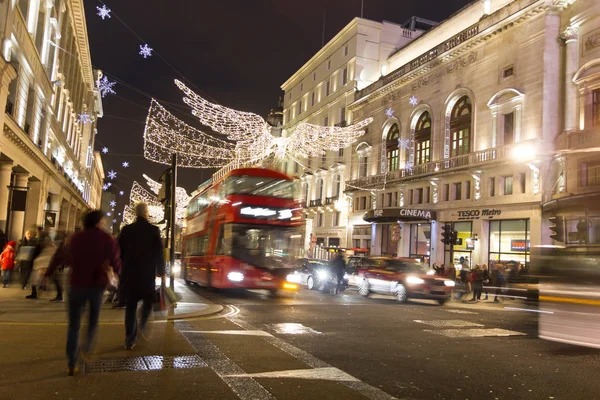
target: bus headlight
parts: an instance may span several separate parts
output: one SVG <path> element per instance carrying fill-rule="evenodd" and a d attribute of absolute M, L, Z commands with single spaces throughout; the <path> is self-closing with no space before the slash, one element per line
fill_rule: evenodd
<path fill-rule="evenodd" d="M 227 276 L 228 280 L 235 282 L 239 282 L 243 281 L 244 277 L 244 275 L 240 272 L 229 272 Z"/>
<path fill-rule="evenodd" d="M 317 273 L 317 275 L 320 280 L 324 280 L 328 279 L 329 275 L 328 271 L 323 270 L 319 270 Z"/>
<path fill-rule="evenodd" d="M 294 283 L 300 283 L 300 275 L 295 273 L 291 273 L 293 274 L 288 274 L 286 277 L 286 281 Z"/>
<path fill-rule="evenodd" d="M 453 287 L 455 286 L 455 282 L 451 280 L 445 280 L 444 282 L 445 286 Z"/>
<path fill-rule="evenodd" d="M 412 276 L 408 276 L 406 279 L 406 283 L 411 285 L 415 285 L 422 284 L 425 282 L 424 280 L 418 277 Z"/>

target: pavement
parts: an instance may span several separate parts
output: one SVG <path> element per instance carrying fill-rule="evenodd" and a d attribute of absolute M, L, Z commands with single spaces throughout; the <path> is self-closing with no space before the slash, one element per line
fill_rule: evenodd
<path fill-rule="evenodd" d="M 24 291 L 10 289 L 0 295 L 0 312 L 4 312 L 5 304 L 21 304 L 24 316 L 0 323 L 0 399 L 87 399 L 98 397 L 129 400 L 154 398 L 167 399 L 365 399 L 382 400 L 403 399 L 598 399 L 597 377 L 600 372 L 600 351 L 540 340 L 537 336 L 537 315 L 529 304 L 516 300 L 470 302 L 452 301 L 443 306 L 424 300 L 398 304 L 392 297 L 378 296 L 362 297 L 352 290 L 336 296 L 305 290 L 286 297 L 274 297 L 259 291 L 212 291 L 178 284 L 176 288 L 185 303 L 206 304 L 205 314 L 171 319 L 159 315 L 152 324 L 153 332 L 149 341 L 139 340 L 133 352 L 123 349 L 124 328 L 105 313 L 122 311 L 104 309 L 95 352 L 75 377 L 66 377 L 64 351 L 66 326 L 58 322 L 36 322 L 47 302 L 12 299 L 12 292 L 24 297 Z"/>

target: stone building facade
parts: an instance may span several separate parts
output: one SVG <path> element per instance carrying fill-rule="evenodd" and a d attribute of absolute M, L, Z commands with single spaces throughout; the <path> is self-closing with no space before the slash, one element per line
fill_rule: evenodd
<path fill-rule="evenodd" d="M 99 204 L 101 185 L 94 184 L 94 160 L 93 149 L 97 118 L 102 117 L 102 104 L 97 88 L 98 72 L 92 69 L 83 4 L 83 0 L 17 0 L 0 2 L 0 127 L 0 229 L 7 232 L 9 239 L 20 239 L 25 229 L 35 226 L 69 231 L 79 224 L 80 216 L 86 209 Z"/>

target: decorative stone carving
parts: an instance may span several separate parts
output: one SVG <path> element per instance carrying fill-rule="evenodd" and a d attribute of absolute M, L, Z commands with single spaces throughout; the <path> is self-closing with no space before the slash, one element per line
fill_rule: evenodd
<path fill-rule="evenodd" d="M 564 43 L 568 43 L 570 41 L 576 41 L 578 37 L 579 27 L 575 26 L 569 26 L 562 34 L 561 32 L 560 38 L 566 42 Z"/>
<path fill-rule="evenodd" d="M 583 41 L 582 47 L 583 45 L 582 51 L 584 57 L 591 52 L 598 51 L 600 48 L 600 29 L 597 29 L 590 32 L 583 36 L 582 43 Z"/>

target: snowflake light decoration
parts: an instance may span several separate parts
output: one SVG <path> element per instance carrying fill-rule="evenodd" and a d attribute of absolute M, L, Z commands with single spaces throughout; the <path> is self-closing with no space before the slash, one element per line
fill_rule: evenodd
<path fill-rule="evenodd" d="M 103 147 L 101 151 L 103 154 L 107 154 L 109 150 L 107 147 Z"/>
<path fill-rule="evenodd" d="M 110 12 L 111 14 L 111 9 L 107 8 L 106 5 L 104 5 L 101 7 L 96 6 L 97 11 L 98 11 L 97 15 L 101 17 L 104 21 L 105 18 L 111 18 Z"/>
<path fill-rule="evenodd" d="M 77 121 L 79 123 L 85 124 L 92 123 L 93 121 L 93 117 L 89 114 L 86 112 L 81 113 L 83 114 L 79 114 Z"/>
<path fill-rule="evenodd" d="M 122 163 L 122 167 L 127 168 L 129 167 L 129 162 L 125 161 Z"/>
<path fill-rule="evenodd" d="M 113 86 L 116 85 L 116 82 L 110 82 L 106 76 L 103 76 L 98 82 L 98 89 L 100 93 L 102 98 L 103 98 L 108 94 L 115 94 L 117 93 L 113 90 Z"/>
<path fill-rule="evenodd" d="M 393 118 L 394 116 L 395 111 L 391 108 L 387 108 L 385 111 L 386 116 L 389 118 Z"/>
<path fill-rule="evenodd" d="M 192 108 L 192 113 L 202 125 L 209 127 L 215 132 L 225 137 L 228 141 L 217 139 L 210 135 L 191 127 L 175 117 L 157 102 L 152 100 L 147 119 L 144 135 L 144 155 L 146 159 L 164 164 L 171 164 L 171 154 L 177 153 L 179 157 L 179 165 L 183 167 L 204 168 L 218 168 L 232 164 L 255 163 L 272 155 L 279 159 L 288 156 L 293 160 L 323 155 L 327 151 L 336 151 L 349 146 L 365 133 L 364 129 L 373 119 L 369 118 L 355 124 L 345 127 L 327 127 L 305 123 L 298 124 L 292 132 L 286 132 L 280 137 L 273 137 L 269 126 L 263 118 L 256 114 L 234 110 L 208 101 L 195 93 L 177 79 L 175 84 L 185 93 L 184 102 Z"/>
<path fill-rule="evenodd" d="M 418 105 L 418 101 L 417 97 L 413 95 L 414 96 L 411 96 L 409 100 L 409 104 L 410 104 L 414 107 L 416 107 Z"/>
<path fill-rule="evenodd" d="M 118 216 L 121 216 L 121 213 L 119 211 Z"/>
<path fill-rule="evenodd" d="M 110 170 L 107 175 L 108 175 L 108 178 L 112 180 L 116 178 L 117 176 L 117 172 L 113 170 Z"/>
<path fill-rule="evenodd" d="M 120 192 L 119 190 L 119 195 L 123 196 L 125 193 L 125 192 L 121 190 Z"/>
<path fill-rule="evenodd" d="M 110 185 L 104 184 L 102 187 L 102 188 L 104 191 L 108 190 L 109 186 Z"/>
<path fill-rule="evenodd" d="M 115 200 L 111 200 L 109 204 L 111 207 L 115 207 L 116 205 L 117 204 Z"/>
<path fill-rule="evenodd" d="M 107 212 L 106 215 L 107 216 L 111 217 L 109 216 L 111 216 L 111 212 Z"/>
<path fill-rule="evenodd" d="M 113 219 L 113 223 L 116 223 L 117 221 L 117 219 Z"/>
<path fill-rule="evenodd" d="M 139 46 L 140 48 L 139 54 L 143 56 L 145 58 L 146 58 L 153 55 L 152 54 L 153 49 L 151 48 L 146 44 L 142 45 Z"/>
<path fill-rule="evenodd" d="M 410 150 L 410 139 L 398 139 L 399 148 L 400 147 L 409 150 Z"/>
<path fill-rule="evenodd" d="M 106 183 L 107 187 L 111 187 L 112 185 L 112 183 L 110 182 L 108 182 Z"/>

